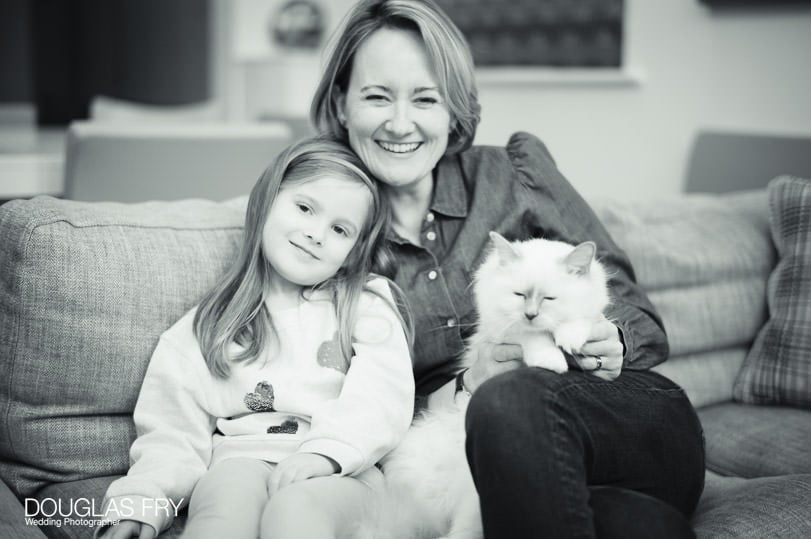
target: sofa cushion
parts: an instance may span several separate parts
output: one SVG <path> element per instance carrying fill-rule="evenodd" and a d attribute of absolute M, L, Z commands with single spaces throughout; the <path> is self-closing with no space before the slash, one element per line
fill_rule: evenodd
<path fill-rule="evenodd" d="M 737 539 L 745 537 L 800 539 L 811 537 L 811 517 L 808 510 L 808 501 L 811 497 L 811 473 L 754 479 L 721 477 L 708 471 L 705 480 L 705 489 L 691 522 L 699 539 Z"/>
<path fill-rule="evenodd" d="M 648 291 L 686 288 L 754 276 L 766 278 L 774 265 L 774 251 L 769 231 L 767 198 L 765 190 L 719 195 L 695 194 L 665 199 L 640 201 L 599 198 L 590 201 L 595 211 L 620 247 L 624 249 L 633 263 L 638 282 Z"/>
<path fill-rule="evenodd" d="M 698 411 L 704 431 L 706 447 L 706 465 L 708 469 L 725 476 L 735 476 L 747 478 L 803 473 L 811 474 L 811 461 L 808 450 L 811 439 L 811 411 L 791 407 L 759 406 L 729 402 L 704 408 Z"/>
<path fill-rule="evenodd" d="M 10 490 L 6 484 L 0 481 L 0 537 L 4 538 L 25 539 L 44 539 L 45 536 L 36 525 L 29 525 L 26 521 L 26 517 L 25 508 Z"/>
<path fill-rule="evenodd" d="M 160 334 L 189 309 L 225 270 L 237 249 L 244 217 L 241 205 L 195 200 L 124 205 L 112 203 L 84 203 L 38 197 L 29 201 L 12 201 L 0 207 L 0 355 L 0 456 L 0 477 L 19 495 L 25 497 L 46 484 L 123 473 L 129 468 L 128 452 L 135 435 L 131 416 L 149 358 Z"/>
<path fill-rule="evenodd" d="M 769 231 L 767 195 L 765 190 L 716 195 L 694 195 L 651 201 L 596 199 L 589 201 L 619 246 L 624 249 L 632 263 L 639 283 L 646 291 L 662 318 L 670 343 L 670 359 L 656 369 L 683 387 L 695 407 L 730 400 L 734 378 L 739 369 L 743 351 L 748 349 L 766 318 L 766 281 L 777 259 Z M 702 367 L 702 360 L 712 361 L 712 384 L 708 379 L 708 371 Z"/>
<path fill-rule="evenodd" d="M 784 176 L 771 181 L 768 187 L 772 233 L 779 256 L 779 262 L 770 277 L 768 285 L 769 319 L 760 331 L 735 383 L 734 397 L 741 402 L 760 404 L 782 404 L 811 408 L 811 180 Z"/>
<path fill-rule="evenodd" d="M 683 387 L 693 406 L 697 408 L 732 400 L 732 386 L 748 349 L 747 347 L 739 346 L 714 351 L 686 354 L 670 357 L 667 361 L 656 366 L 652 369 L 677 383 Z"/>

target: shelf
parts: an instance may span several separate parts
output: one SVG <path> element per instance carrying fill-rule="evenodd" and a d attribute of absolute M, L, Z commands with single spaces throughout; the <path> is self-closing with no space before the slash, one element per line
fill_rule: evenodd
<path fill-rule="evenodd" d="M 557 68 L 535 67 L 507 66 L 503 67 L 483 67 L 476 70 L 477 83 L 480 87 L 493 86 L 533 85 L 542 86 L 613 86 L 634 87 L 642 85 L 644 78 L 639 70 L 631 68 L 610 69 L 612 68 Z"/>

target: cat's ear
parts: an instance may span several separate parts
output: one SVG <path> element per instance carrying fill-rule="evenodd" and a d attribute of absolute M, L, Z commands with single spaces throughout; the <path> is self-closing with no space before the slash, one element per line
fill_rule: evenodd
<path fill-rule="evenodd" d="M 576 246 L 572 252 L 567 255 L 564 261 L 569 272 L 578 275 L 588 275 L 591 263 L 594 258 L 596 251 L 596 244 L 590 241 L 586 241 Z"/>
<path fill-rule="evenodd" d="M 498 233 L 492 230 L 489 235 L 498 253 L 500 262 L 503 263 L 510 262 L 516 260 L 520 257 L 520 253 L 518 251 L 511 243 Z"/>

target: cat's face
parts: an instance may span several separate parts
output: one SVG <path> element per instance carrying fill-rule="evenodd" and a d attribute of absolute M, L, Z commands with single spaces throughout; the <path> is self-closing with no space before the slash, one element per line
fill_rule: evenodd
<path fill-rule="evenodd" d="M 499 270 L 487 276 L 479 292 L 479 305 L 483 306 L 512 327 L 522 327 L 540 330 L 551 330 L 565 320 L 578 294 L 577 288 L 583 284 L 577 282 L 578 278 L 567 275 L 563 269 L 551 264 L 544 268 L 534 267 L 526 262 L 515 261 L 500 266 Z"/>
<path fill-rule="evenodd" d="M 550 331 L 561 324 L 575 319 L 596 316 L 602 309 L 606 301 L 605 278 L 602 269 L 593 262 L 593 247 L 573 254 L 574 247 L 564 243 L 537 239 L 519 243 L 496 243 L 496 248 L 490 253 L 477 274 L 475 290 L 480 323 L 489 325 L 488 330 L 496 333 L 509 330 Z"/>

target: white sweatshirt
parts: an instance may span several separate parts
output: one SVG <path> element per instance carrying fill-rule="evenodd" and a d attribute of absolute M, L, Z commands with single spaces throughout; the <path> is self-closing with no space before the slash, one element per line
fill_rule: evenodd
<path fill-rule="evenodd" d="M 413 415 L 414 385 L 411 360 L 405 335 L 395 312 L 387 282 L 377 277 L 367 284 L 389 301 L 367 292 L 361 297 L 353 337 L 354 356 L 348 366 L 341 356 L 333 305 L 324 291 L 295 307 L 270 313 L 279 339 L 264 356 L 251 363 L 234 363 L 228 379 L 216 379 L 208 370 L 193 332 L 194 309 L 186 314 L 161 336 L 151 358 L 134 412 L 137 437 L 130 450 L 131 467 L 127 475 L 111 483 L 105 498 L 105 518 L 136 520 L 150 524 L 159 532 L 170 526 L 177 507 L 186 505 L 197 481 L 214 462 L 232 457 L 249 457 L 276 463 L 296 452 L 318 453 L 334 459 L 340 466 L 339 475 L 355 475 L 367 470 L 398 444 L 407 431 Z"/>

